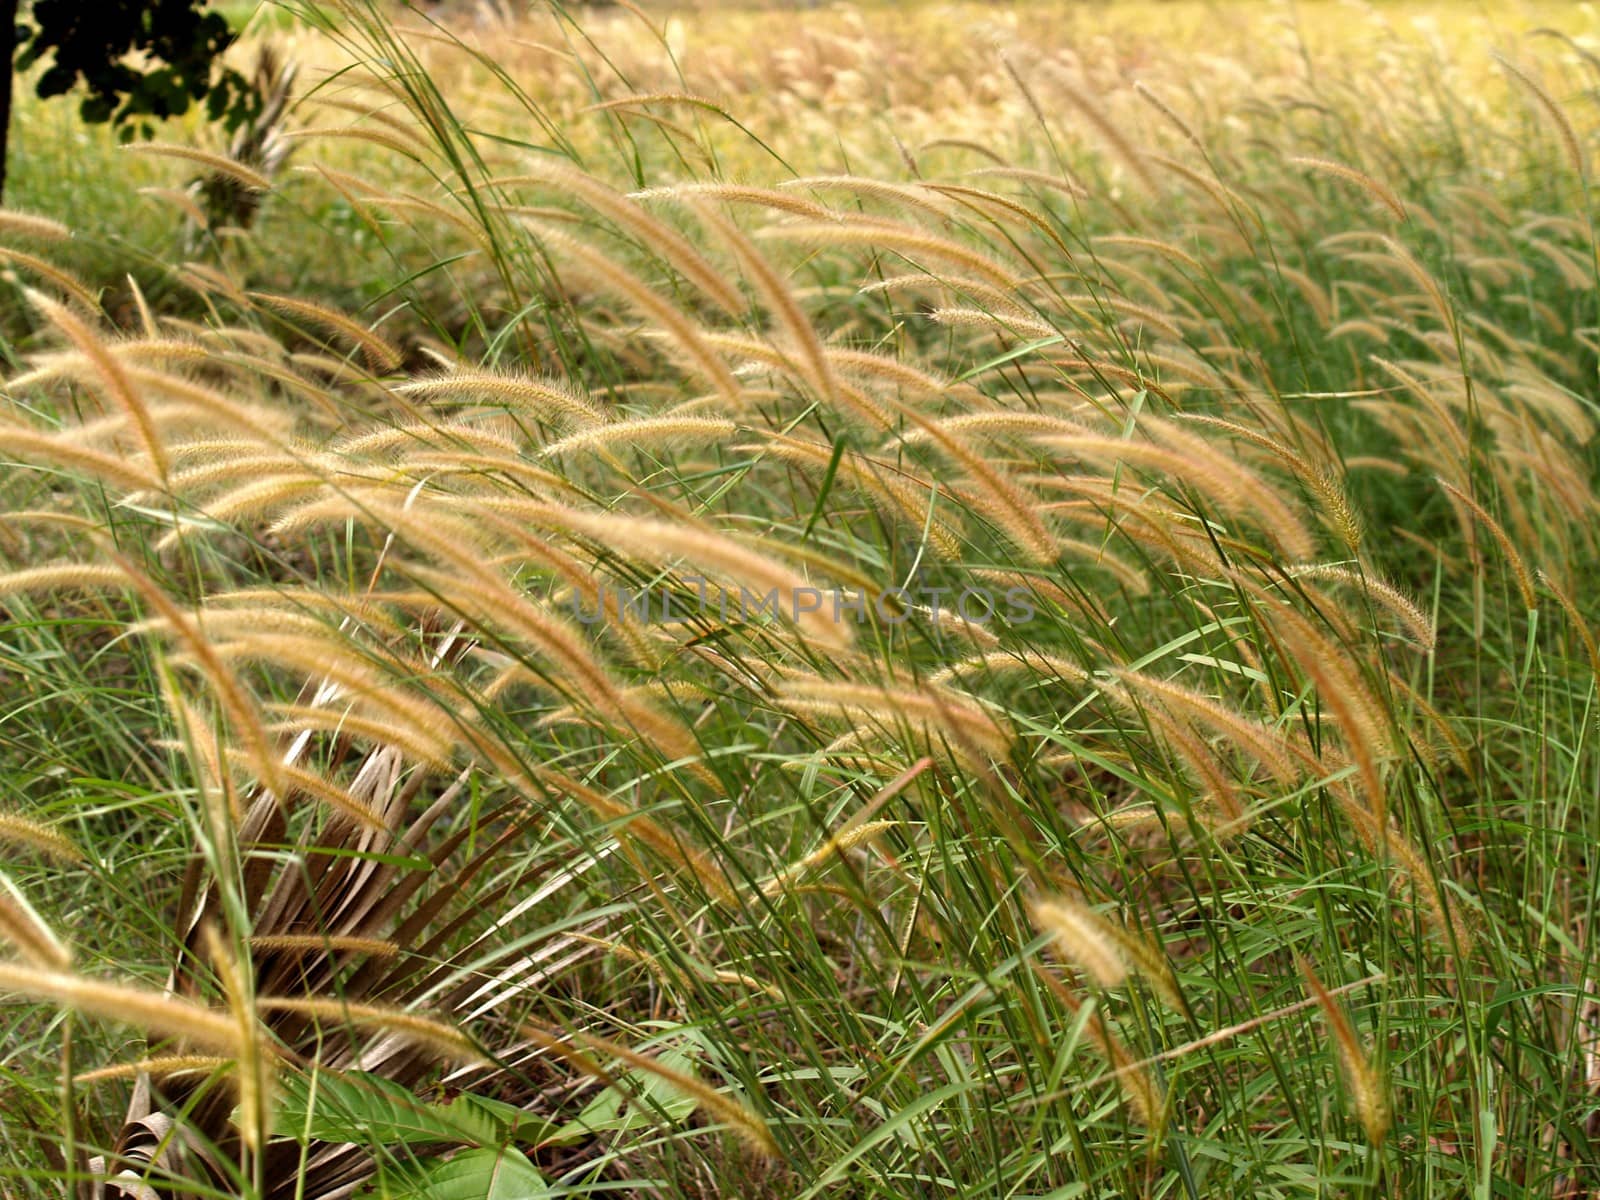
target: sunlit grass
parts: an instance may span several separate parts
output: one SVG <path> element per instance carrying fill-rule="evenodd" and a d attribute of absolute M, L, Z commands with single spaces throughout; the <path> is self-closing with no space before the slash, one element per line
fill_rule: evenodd
<path fill-rule="evenodd" d="M 391 1196 L 651 1192 L 672 1196 L 1579 1196 L 1595 1188 L 1596 686 L 1595 254 L 1589 194 L 1600 70 L 1586 8 L 1126 3 L 453 16 L 299 6 L 252 29 L 241 55 L 273 35 L 301 67 L 287 162 L 237 228 L 197 221 L 184 191 L 205 158 L 119 152 L 51 107 L 24 106 L 24 138 L 57 121 L 83 154 L 24 160 L 9 203 L 79 231 L 0 220 L 12 267 L 0 583 L 5 890 L 3 1169 L 21 1190 L 128 1173 L 169 1194 L 319 1197 L 364 1184 Z"/>

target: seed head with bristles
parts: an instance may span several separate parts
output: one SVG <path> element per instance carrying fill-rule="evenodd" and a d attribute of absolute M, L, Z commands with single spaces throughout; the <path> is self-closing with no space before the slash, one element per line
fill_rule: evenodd
<path fill-rule="evenodd" d="M 13 945 L 27 962 L 42 969 L 64 971 L 71 966 L 72 956 L 8 876 L 0 872 L 0 939 Z"/>
<path fill-rule="evenodd" d="M 1357 1117 L 1372 1144 L 1377 1147 L 1383 1143 L 1390 1128 L 1392 1116 L 1383 1079 L 1372 1063 L 1342 1006 L 1332 997 L 1305 960 L 1296 956 L 1304 982 L 1328 1023 L 1336 1056 L 1351 1092 Z"/>
<path fill-rule="evenodd" d="M 1034 925 L 1051 936 L 1064 954 L 1083 969 L 1102 987 L 1116 987 L 1126 981 L 1128 966 L 1110 921 L 1080 902 L 1065 896 L 1036 900 L 1029 906 Z"/>
<path fill-rule="evenodd" d="M 1399 199 L 1388 186 L 1365 172 L 1336 161 L 1314 157 L 1292 156 L 1287 161 L 1297 165 L 1344 180 L 1359 187 L 1402 222 L 1408 218 L 1405 208 Z"/>

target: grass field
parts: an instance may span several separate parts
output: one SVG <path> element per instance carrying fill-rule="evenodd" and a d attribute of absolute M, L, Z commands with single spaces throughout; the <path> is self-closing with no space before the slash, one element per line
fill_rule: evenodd
<path fill-rule="evenodd" d="M 1600 120 L 1600 14 L 1589 4 L 1144 2 L 442 10 L 288 1 L 240 17 L 242 69 L 271 46 L 282 111 L 240 142 L 178 123 L 138 148 L 20 93 L 0 236 L 0 941 L 0 1194 L 105 1197 L 774 1197 L 1600 1197 L 1600 752 L 1600 466 L 1595 445 L 1600 335 L 1593 185 Z"/>

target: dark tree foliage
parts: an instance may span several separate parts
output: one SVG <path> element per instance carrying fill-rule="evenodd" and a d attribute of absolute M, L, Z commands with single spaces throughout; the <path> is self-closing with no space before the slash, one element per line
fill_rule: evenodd
<path fill-rule="evenodd" d="M 17 67 L 24 70 L 43 62 L 35 90 L 42 99 L 61 95 L 82 85 L 80 112 L 87 123 L 117 123 L 125 141 L 137 133 L 149 137 L 153 121 L 188 112 L 191 104 L 203 103 L 209 120 L 224 122 L 230 131 L 257 114 L 261 99 L 245 78 L 232 68 L 217 68 L 215 61 L 235 37 L 219 13 L 205 11 L 205 0 L 33 0 L 20 21 L 16 19 L 17 0 L 0 0 L 0 21 L 14 28 Z M 8 53 L 0 67 L 0 82 L 9 98 L 11 57 Z M 0 186 L 3 182 L 4 128 L 0 128 Z"/>

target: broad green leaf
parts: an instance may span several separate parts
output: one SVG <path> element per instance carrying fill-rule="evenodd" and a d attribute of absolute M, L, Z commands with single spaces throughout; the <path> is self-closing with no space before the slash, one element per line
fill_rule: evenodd
<path fill-rule="evenodd" d="M 628 1071 L 617 1078 L 622 1088 L 606 1088 L 571 1122 L 552 1135 L 550 1140 L 557 1142 L 579 1140 L 594 1133 L 628 1131 L 684 1122 L 694 1111 L 698 1102 L 660 1077 L 637 1071 Z M 663 1066 L 685 1073 L 697 1073 L 697 1059 L 685 1048 L 679 1047 L 662 1052 L 658 1057 Z"/>
<path fill-rule="evenodd" d="M 487 1098 L 463 1095 L 448 1104 L 429 1103 L 397 1084 L 372 1074 L 319 1072 L 315 1079 L 294 1075 L 285 1080 L 278 1110 L 277 1130 L 287 1136 L 390 1146 L 443 1142 L 472 1146 L 496 1146 L 510 1139 L 515 1126 L 518 1138 L 533 1140 L 537 1133 L 526 1127 L 540 1123 L 532 1115 Z"/>
<path fill-rule="evenodd" d="M 385 1200 L 543 1200 L 558 1194 L 523 1154 L 514 1148 L 475 1148 L 461 1151 L 451 1156 L 408 1167 L 386 1169 L 379 1174 L 377 1192 Z"/>

